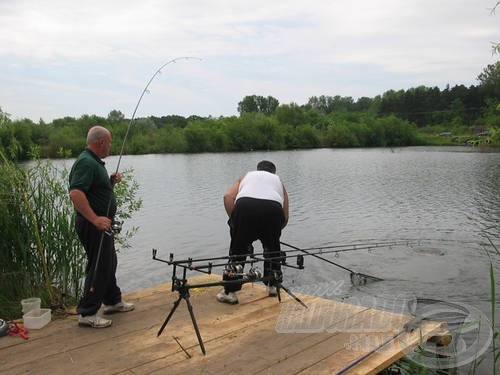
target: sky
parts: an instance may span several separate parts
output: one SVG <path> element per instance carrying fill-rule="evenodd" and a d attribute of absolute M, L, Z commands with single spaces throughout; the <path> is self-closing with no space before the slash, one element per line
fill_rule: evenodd
<path fill-rule="evenodd" d="M 389 90 L 402 90 L 420 86 L 445 88 L 457 85 L 478 85 L 477 77 L 488 65 L 500 60 L 500 55 L 492 55 L 492 43 L 500 43 L 500 8 L 491 13 L 498 0 L 373 0 L 367 1 L 339 0 L 251 0 L 91 0 L 83 1 L 59 0 L 0 0 L 0 108 L 14 120 L 27 118 L 37 122 L 47 122 L 67 116 L 77 118 L 86 114 L 106 117 L 113 110 L 120 110 L 127 118 L 138 117 L 175 115 L 213 117 L 237 115 L 238 103 L 247 95 L 273 96 L 282 104 L 306 104 L 311 96 L 375 97 Z"/>

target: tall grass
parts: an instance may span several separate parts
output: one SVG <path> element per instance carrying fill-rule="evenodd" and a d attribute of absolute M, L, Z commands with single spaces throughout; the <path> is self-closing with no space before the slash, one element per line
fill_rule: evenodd
<path fill-rule="evenodd" d="M 494 269 L 493 260 L 489 251 L 485 247 L 485 251 L 489 259 L 490 267 L 489 266 L 490 282 L 491 306 L 491 327 L 493 331 L 492 350 L 491 349 L 492 357 L 492 370 L 491 374 L 496 375 L 500 371 L 497 364 L 500 362 L 500 347 L 497 346 L 497 341 L 500 340 L 500 331 L 496 329 L 496 311 L 497 307 L 496 292 L 496 285 Z M 496 253 L 496 255 L 500 255 L 500 251 L 488 235 L 484 234 L 489 243 Z"/>
<path fill-rule="evenodd" d="M 85 253 L 79 242 L 74 229 L 74 209 L 68 195 L 67 185 L 68 169 L 58 170 L 50 161 L 37 159 L 29 166 L 19 166 L 12 163 L 0 150 L 0 231 L 1 235 L 0 250 L 0 318 L 12 319 L 21 315 L 20 299 L 37 296 L 41 298 L 43 306 L 49 306 L 54 309 L 74 303 L 81 295 L 81 281 L 83 277 L 86 263 Z M 124 217 L 128 217 L 141 206 L 142 201 L 134 199 L 138 184 L 125 177 L 120 186 L 120 201 L 128 200 Z M 121 242 L 126 246 L 126 241 L 132 234 L 127 232 Z"/>

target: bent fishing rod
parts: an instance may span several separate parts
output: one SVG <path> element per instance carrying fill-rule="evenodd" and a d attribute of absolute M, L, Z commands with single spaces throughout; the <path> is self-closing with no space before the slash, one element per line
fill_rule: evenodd
<path fill-rule="evenodd" d="M 156 70 L 150 78 L 142 91 L 140 96 L 137 102 L 130 120 L 128 124 L 124 138 L 121 147 L 116 168 L 114 174 L 112 174 L 111 183 L 113 189 L 116 182 L 115 177 L 118 173 L 125 146 L 131 127 L 135 120 L 135 116 L 141 102 L 151 83 L 161 72 L 165 67 L 180 60 L 196 59 L 201 61 L 201 58 L 185 56 L 175 58 L 165 63 Z M 106 231 L 102 231 L 99 244 L 98 252 L 95 265 L 91 283 L 90 286 L 90 292 L 94 291 L 94 284 L 101 255 L 104 236 L 106 234 L 111 236 L 117 233 L 121 230 L 121 222 L 119 226 L 112 222 L 110 230 Z M 111 198 L 108 204 L 106 216 L 108 216 L 111 208 Z"/>
<path fill-rule="evenodd" d="M 171 64 L 175 63 L 180 60 L 184 60 L 193 59 L 201 60 L 200 58 L 194 57 L 184 56 L 186 57 L 181 57 L 175 58 L 167 62 L 160 67 L 156 71 L 150 78 L 143 90 L 138 100 L 127 128 L 126 133 L 123 140 L 116 168 L 115 173 L 118 173 L 121 160 L 125 145 L 131 126 L 135 119 L 135 115 L 145 93 L 148 92 L 148 88 L 151 83 L 155 77 L 161 74 L 162 69 Z"/>

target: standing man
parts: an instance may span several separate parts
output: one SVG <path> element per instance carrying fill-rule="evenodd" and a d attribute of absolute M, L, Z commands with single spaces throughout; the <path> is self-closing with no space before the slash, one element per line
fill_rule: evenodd
<path fill-rule="evenodd" d="M 97 315 L 102 303 L 104 304 L 104 313 L 127 312 L 135 309 L 133 304 L 122 301 L 120 288 L 117 286 L 115 273 L 117 266 L 117 258 L 114 243 L 114 235 L 109 230 L 116 211 L 116 199 L 114 194 L 113 185 L 121 181 L 121 175 L 116 173 L 109 176 L 102 160 L 109 155 L 111 144 L 111 133 L 105 128 L 101 126 L 94 126 L 87 133 L 87 147 L 78 157 L 72 167 L 69 177 L 69 196 L 76 210 L 75 229 L 87 255 L 86 277 L 84 287 L 84 294 L 77 307 L 77 312 L 79 316 L 79 324 L 97 328 L 103 328 L 111 325 L 112 321 Z"/>
<path fill-rule="evenodd" d="M 271 277 L 270 281 L 266 281 L 269 296 L 275 296 L 277 292 L 276 285 L 277 281 L 273 275 L 282 273 L 279 258 L 281 254 L 280 245 L 281 230 L 285 227 L 288 221 L 289 213 L 288 195 L 280 179 L 276 174 L 276 167 L 272 162 L 264 160 L 258 163 L 256 171 L 250 171 L 236 181 L 224 195 L 224 205 L 229 218 L 231 240 L 229 256 L 237 256 L 232 259 L 236 262 L 244 262 L 253 242 L 258 239 L 262 244 L 265 258 L 276 258 L 272 261 L 264 262 L 264 278 Z M 241 289 L 241 283 L 224 286 L 226 288 L 217 294 L 217 301 L 232 304 L 237 304 L 238 300 L 235 292 Z"/>

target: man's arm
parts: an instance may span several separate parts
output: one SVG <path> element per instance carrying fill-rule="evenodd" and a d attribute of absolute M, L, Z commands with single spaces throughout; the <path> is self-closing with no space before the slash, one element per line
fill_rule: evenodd
<path fill-rule="evenodd" d="M 82 190 L 76 189 L 70 189 L 69 196 L 76 210 L 87 220 L 94 225 L 97 229 L 102 230 L 108 230 L 111 224 L 111 220 L 104 216 L 99 216 L 93 211 L 85 194 Z"/>
<path fill-rule="evenodd" d="M 229 217 L 230 217 L 233 210 L 237 194 L 238 194 L 239 186 L 239 185 L 242 178 L 241 176 L 237 181 L 234 182 L 232 186 L 228 189 L 226 193 L 224 194 L 223 199 L 225 209 Z"/>
<path fill-rule="evenodd" d="M 284 199 L 283 206 L 284 216 L 285 220 L 283 226 L 283 228 L 287 225 L 289 217 L 289 203 L 288 194 L 284 186 L 283 187 Z"/>

